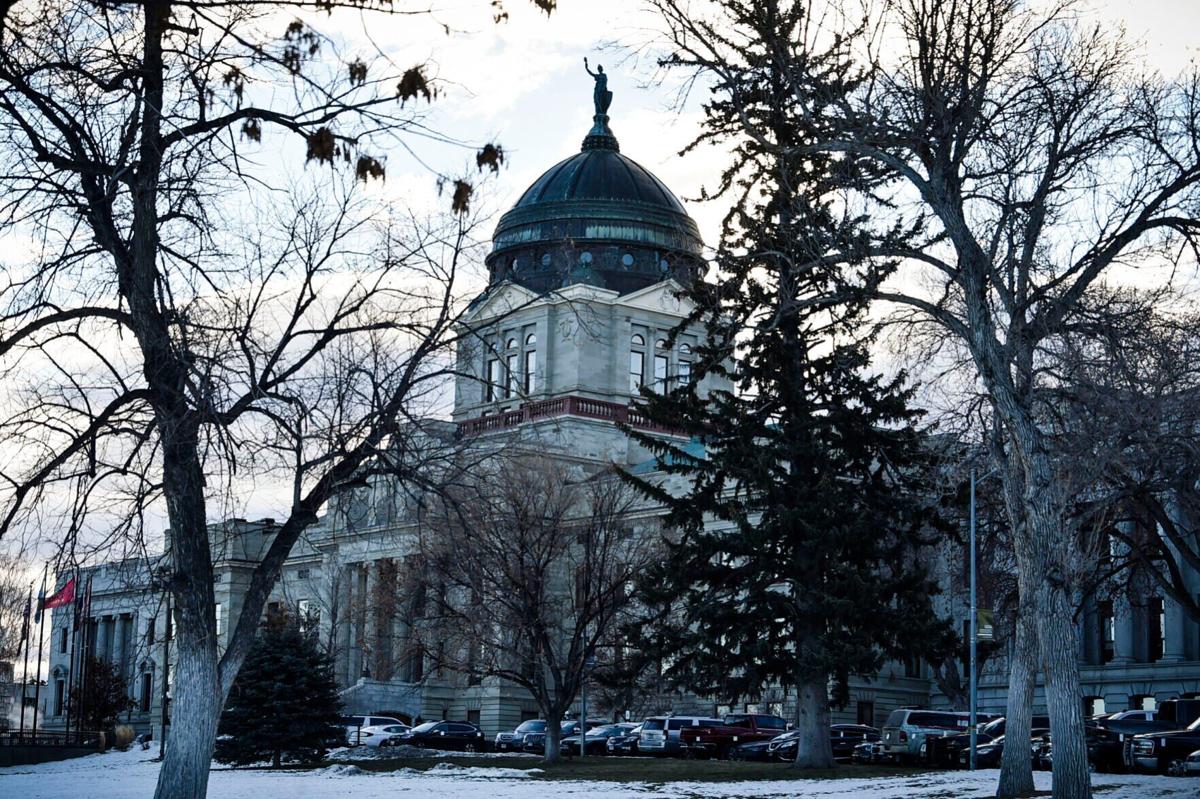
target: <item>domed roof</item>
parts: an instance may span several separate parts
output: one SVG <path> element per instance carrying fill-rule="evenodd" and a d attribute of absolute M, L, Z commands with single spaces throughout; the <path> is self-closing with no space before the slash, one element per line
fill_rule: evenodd
<path fill-rule="evenodd" d="M 608 127 L 608 115 L 598 114 L 580 152 L 551 167 L 526 190 L 513 208 L 502 216 L 493 236 L 493 250 L 487 259 L 493 284 L 510 279 L 541 292 L 580 281 L 576 276 L 584 272 L 592 276 L 587 282 L 627 293 L 671 276 L 686 282 L 698 269 L 702 243 L 697 226 L 672 192 L 648 170 L 619 152 L 618 142 Z"/>
<path fill-rule="evenodd" d="M 585 149 L 550 168 L 527 189 L 513 208 L 523 208 L 551 202 L 569 200 L 603 200 L 641 203 L 686 217 L 687 213 L 682 204 L 658 178 L 636 162 L 614 150 L 602 149 Z"/>

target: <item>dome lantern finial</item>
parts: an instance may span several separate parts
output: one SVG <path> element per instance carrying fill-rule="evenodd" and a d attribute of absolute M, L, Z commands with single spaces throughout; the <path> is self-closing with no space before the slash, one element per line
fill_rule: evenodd
<path fill-rule="evenodd" d="M 594 124 L 582 144 L 582 150 L 610 150 L 619 152 L 619 145 L 616 138 L 608 126 L 609 119 L 607 112 L 612 100 L 613 94 L 607 87 L 607 75 L 601 65 L 597 65 L 596 72 L 592 71 L 585 56 L 584 61 L 585 69 L 595 82 L 593 93 L 594 111 Z"/>

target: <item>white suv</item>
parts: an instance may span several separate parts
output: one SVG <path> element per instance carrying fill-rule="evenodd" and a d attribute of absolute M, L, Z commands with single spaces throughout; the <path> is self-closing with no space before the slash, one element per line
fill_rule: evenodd
<path fill-rule="evenodd" d="M 374 715 L 352 715 L 350 716 L 343 716 L 340 720 L 341 725 L 346 728 L 347 738 L 347 743 L 352 746 L 361 745 L 363 742 L 360 732 L 363 728 L 391 725 L 403 725 L 403 722 L 396 718 Z"/>
<path fill-rule="evenodd" d="M 721 724 L 721 720 L 706 717 L 692 716 L 670 716 L 666 717 L 650 717 L 643 722 L 638 744 L 638 751 L 643 754 L 662 755 L 673 755 L 681 751 L 680 732 L 685 726 L 715 726 Z"/>

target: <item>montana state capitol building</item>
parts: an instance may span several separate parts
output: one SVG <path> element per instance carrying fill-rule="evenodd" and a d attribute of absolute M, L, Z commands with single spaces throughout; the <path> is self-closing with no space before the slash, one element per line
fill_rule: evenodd
<path fill-rule="evenodd" d="M 499 221 L 487 259 L 489 286 L 470 306 L 464 323 L 480 333 L 478 346 L 461 348 L 452 418 L 429 423 L 425 435 L 446 440 L 505 441 L 534 450 L 564 465 L 595 469 L 613 462 L 644 475 L 656 470 L 650 454 L 620 431 L 618 421 L 666 436 L 629 407 L 641 387 L 691 380 L 691 359 L 701 330 L 683 330 L 668 348 L 668 334 L 688 315 L 677 290 L 702 270 L 702 243 L 697 226 L 668 186 L 622 152 L 605 114 L 599 113 L 579 152 L 547 169 Z M 537 716 L 537 706 L 523 688 L 490 677 L 476 678 L 440 669 L 431 654 L 411 645 L 422 602 L 403 588 L 420 582 L 415 540 L 421 515 L 399 485 L 377 478 L 323 518 L 294 549 L 271 601 L 315 617 L 332 654 L 346 712 L 477 722 L 489 736 Z M 162 635 L 167 625 L 162 597 L 149 591 L 149 563 L 137 559 L 95 566 L 90 647 L 123 669 L 136 703 L 129 720 L 138 728 L 156 727 L 161 713 Z M 1085 642 L 1081 656 L 1085 686 L 1113 710 L 1200 689 L 1200 634 L 1175 614 L 1176 629 L 1162 632 L 1170 658 L 1145 659 L 1155 648 L 1137 644 L 1132 616 L 1107 622 L 1125 649 L 1115 663 L 1086 664 L 1105 645 Z M 945 706 L 925 663 L 888 663 L 874 679 L 852 681 L 849 705 L 833 712 L 833 721 L 881 725 L 892 709 L 903 706 Z M 218 634 L 228 636 L 253 564 L 270 542 L 272 522 L 235 520 L 214 526 Z M 636 718 L 653 713 L 719 713 L 727 710 L 794 713 L 794 697 L 779 687 L 731 708 L 700 697 L 666 692 L 629 711 Z M 58 646 L 66 615 L 55 610 L 49 682 L 43 693 L 46 726 L 54 729 L 68 654 Z M 1003 655 L 992 658 L 981 689 L 981 710 L 1003 713 L 1007 681 Z M 943 599 L 943 611 L 955 619 L 967 618 L 955 584 Z M 372 597 L 393 593 L 385 614 Z M 961 566 L 948 566 L 948 582 L 962 576 Z M 701 394 L 719 387 L 706 378 Z M 591 716 L 602 715 L 593 698 Z"/>

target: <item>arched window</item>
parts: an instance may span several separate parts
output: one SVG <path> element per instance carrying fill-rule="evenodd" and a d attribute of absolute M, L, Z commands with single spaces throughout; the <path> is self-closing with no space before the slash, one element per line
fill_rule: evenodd
<path fill-rule="evenodd" d="M 534 389 L 537 364 L 536 337 L 535 333 L 529 333 L 525 339 L 524 368 L 523 377 L 525 394 L 529 395 L 533 393 Z"/>
<path fill-rule="evenodd" d="M 677 379 L 679 383 L 685 385 L 690 383 L 692 379 L 690 358 L 692 354 L 692 349 L 690 345 L 686 343 L 681 343 L 678 348 L 679 359 L 677 363 Z"/>
<path fill-rule="evenodd" d="M 632 394 L 638 394 L 640 389 L 644 382 L 645 356 L 644 349 L 646 340 L 639 334 L 632 334 L 631 339 L 631 348 L 629 366 L 629 389 Z"/>
<path fill-rule="evenodd" d="M 505 350 L 511 350 L 517 348 L 517 340 L 514 338 L 509 338 L 506 343 Z"/>
<path fill-rule="evenodd" d="M 663 350 L 669 349 L 667 340 L 661 338 L 656 341 L 656 348 Z"/>

